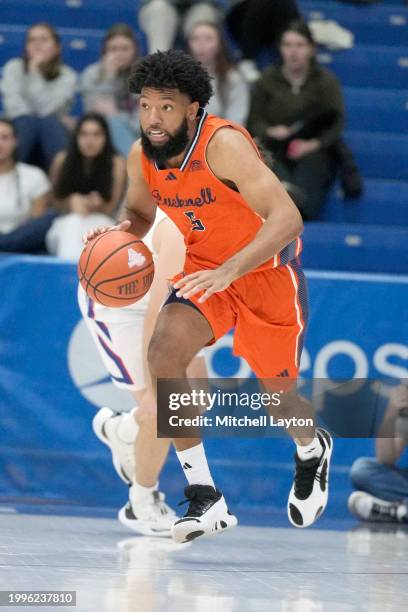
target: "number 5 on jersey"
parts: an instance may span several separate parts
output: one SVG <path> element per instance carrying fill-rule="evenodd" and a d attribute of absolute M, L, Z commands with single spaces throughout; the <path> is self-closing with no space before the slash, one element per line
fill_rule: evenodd
<path fill-rule="evenodd" d="M 200 219 L 196 219 L 195 217 L 195 213 L 193 211 L 189 211 L 184 213 L 190 220 L 192 224 L 192 230 L 203 231 L 206 229 Z"/>

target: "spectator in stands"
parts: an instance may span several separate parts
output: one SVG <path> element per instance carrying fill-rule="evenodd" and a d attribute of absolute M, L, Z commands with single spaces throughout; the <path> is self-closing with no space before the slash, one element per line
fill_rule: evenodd
<path fill-rule="evenodd" d="M 126 162 L 124 158 L 116 154 L 111 141 L 108 125 L 103 116 L 96 113 L 87 113 L 81 117 L 72 136 L 68 150 L 58 154 L 53 162 L 50 174 L 54 192 L 55 204 L 62 216 L 55 220 L 47 235 L 47 245 L 49 252 L 65 259 L 77 259 L 83 247 L 82 235 L 96 225 L 110 225 L 115 222 L 112 220 L 123 197 L 126 185 Z"/>
<path fill-rule="evenodd" d="M 324 199 L 335 174 L 335 166 L 332 148 L 341 137 L 344 119 L 344 112 L 342 94 L 339 82 L 333 74 L 318 64 L 315 58 L 315 47 L 311 33 L 305 22 L 298 20 L 291 23 L 283 33 L 280 42 L 281 62 L 266 69 L 254 87 L 248 123 L 249 130 L 272 152 L 275 161 L 274 169 L 279 178 L 291 186 L 292 194 L 305 220 L 314 219 L 323 203 Z"/>
<path fill-rule="evenodd" d="M 48 211 L 51 191 L 51 186 L 47 177 L 43 171 L 36 167 L 16 161 L 17 139 L 15 128 L 11 121 L 0 118 L 0 252 L 17 252 L 32 253 L 45 252 L 45 235 L 51 224 L 54 214 Z"/>
<path fill-rule="evenodd" d="M 401 410 L 406 409 L 405 419 L 408 417 L 408 386 L 400 385 L 392 392 L 376 441 L 376 458 L 358 458 L 352 466 L 350 474 L 351 481 L 357 490 L 350 496 L 348 504 L 351 511 L 359 520 L 389 522 L 408 522 L 408 468 L 398 467 L 397 463 L 408 443 L 407 439 L 396 437 L 396 422 Z"/>
<path fill-rule="evenodd" d="M 87 67 L 84 71 L 81 78 L 81 90 L 86 112 L 93 111 L 100 113 L 105 117 L 109 125 L 114 146 L 126 158 L 132 144 L 140 135 L 138 104 L 137 98 L 129 93 L 128 86 L 128 79 L 131 67 L 138 55 L 137 43 L 132 29 L 126 24 L 116 24 L 107 31 L 102 44 L 102 56 L 100 61 Z"/>
<path fill-rule="evenodd" d="M 138 16 L 140 27 L 146 36 L 147 40 L 148 53 L 152 53 L 158 50 L 164 51 L 173 47 L 181 26 L 185 41 L 187 40 L 193 25 L 198 22 L 220 23 L 223 13 L 221 9 L 223 3 L 219 0 L 143 0 Z"/>
<path fill-rule="evenodd" d="M 62 62 L 60 38 L 55 29 L 46 23 L 39 23 L 30 27 L 27 31 L 23 57 L 10 60 L 4 67 L 2 84 L 3 102 L 6 116 L 13 120 L 17 130 L 19 143 L 18 154 L 21 161 L 26 162 L 40 159 L 44 168 L 48 169 L 54 156 L 66 146 L 68 137 L 66 126 L 70 124 L 69 111 L 75 94 L 76 80 L 76 73 Z"/>
<path fill-rule="evenodd" d="M 250 83 L 259 78 L 259 72 L 256 63 L 260 53 L 265 49 L 272 50 L 276 49 L 282 33 L 290 22 L 301 17 L 296 0 L 250 0 L 230 0 L 226 16 L 226 22 L 229 30 L 234 40 L 238 45 L 242 54 L 242 59 L 238 67 Z"/>
<path fill-rule="evenodd" d="M 204 65 L 213 78 L 214 95 L 206 109 L 211 113 L 242 124 L 246 121 L 249 108 L 249 89 L 247 83 L 238 70 L 236 70 L 230 56 L 226 42 L 221 29 L 218 25 L 205 22 L 199 22 L 193 26 L 188 37 L 188 47 L 191 54 Z"/>

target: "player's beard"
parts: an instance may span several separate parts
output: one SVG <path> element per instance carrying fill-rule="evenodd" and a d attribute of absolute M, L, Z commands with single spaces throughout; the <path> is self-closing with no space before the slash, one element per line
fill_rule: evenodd
<path fill-rule="evenodd" d="M 181 125 L 173 135 L 169 135 L 168 141 L 162 145 L 153 145 L 144 131 L 141 128 L 141 139 L 143 151 L 147 158 L 156 162 L 159 167 L 164 165 L 168 160 L 181 154 L 187 147 L 189 142 L 188 127 L 187 119 L 184 119 Z"/>

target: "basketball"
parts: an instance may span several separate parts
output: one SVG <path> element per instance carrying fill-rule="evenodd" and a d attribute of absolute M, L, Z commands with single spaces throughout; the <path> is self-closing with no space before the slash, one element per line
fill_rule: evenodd
<path fill-rule="evenodd" d="M 81 285 L 90 298 L 105 306 L 118 308 L 135 303 L 145 295 L 152 284 L 154 273 L 154 264 L 151 252 L 142 241 L 129 232 L 115 230 L 106 232 L 98 236 L 86 245 L 81 254 L 78 265 L 78 275 Z"/>

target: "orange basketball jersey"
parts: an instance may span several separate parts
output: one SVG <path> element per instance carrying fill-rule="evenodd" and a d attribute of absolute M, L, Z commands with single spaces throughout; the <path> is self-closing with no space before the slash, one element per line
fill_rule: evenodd
<path fill-rule="evenodd" d="M 263 219 L 251 208 L 240 194 L 227 186 L 214 175 L 206 162 L 206 148 L 214 133 L 220 128 L 231 127 L 243 133 L 253 145 L 259 155 L 258 149 L 247 131 L 241 126 L 208 114 L 202 110 L 196 133 L 180 167 L 160 169 L 142 153 L 142 166 L 144 177 L 158 206 L 170 217 L 184 236 L 187 252 L 185 271 L 216 268 L 252 241 L 262 225 Z M 301 241 L 298 237 L 274 257 L 257 268 L 258 271 L 288 263 L 301 252 Z"/>

